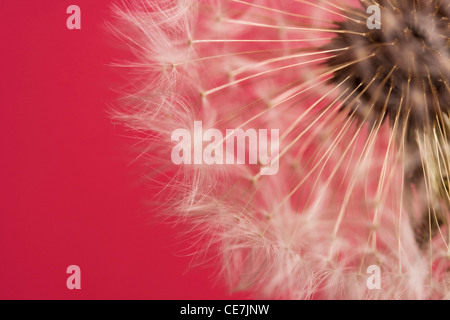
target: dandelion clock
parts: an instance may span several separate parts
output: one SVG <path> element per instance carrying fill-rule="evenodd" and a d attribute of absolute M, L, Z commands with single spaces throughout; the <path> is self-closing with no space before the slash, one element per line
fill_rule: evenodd
<path fill-rule="evenodd" d="M 311 299 L 444 299 L 450 297 L 449 204 L 450 140 L 450 46 L 450 2 L 446 0 L 321 0 L 212 0 L 208 1 L 174 0 L 128 0 L 115 6 L 116 21 L 109 26 L 135 56 L 134 60 L 117 64 L 132 74 L 132 80 L 113 118 L 129 129 L 140 140 L 138 157 L 153 180 L 160 185 L 158 204 L 166 217 L 175 217 L 200 244 L 196 250 L 210 252 L 221 261 L 220 279 L 236 290 L 243 290 L 258 298 Z"/>

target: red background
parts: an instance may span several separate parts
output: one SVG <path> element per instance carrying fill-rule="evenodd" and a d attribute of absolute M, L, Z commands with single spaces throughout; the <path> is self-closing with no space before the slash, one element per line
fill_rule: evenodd
<path fill-rule="evenodd" d="M 115 59 L 126 57 L 126 51 L 115 47 L 111 36 L 107 35 L 103 24 L 111 15 L 111 0 L 0 0 L 0 53 L 1 57 L 0 100 L 0 299 L 217 299 L 243 297 L 245 295 L 231 295 L 216 277 L 215 266 L 191 268 L 184 238 L 176 237 L 183 231 L 156 221 L 150 207 L 146 203 L 152 190 L 148 184 L 140 183 L 141 172 L 138 165 L 129 163 L 133 156 L 130 152 L 131 140 L 124 137 L 122 131 L 111 123 L 106 112 L 119 96 L 112 89 L 121 85 L 122 79 L 116 70 L 107 65 Z M 81 9 L 82 30 L 67 30 L 66 25 L 66 7 L 76 3 Z M 81 290 L 68 290 L 66 286 L 66 268 L 73 264 L 81 267 Z"/>

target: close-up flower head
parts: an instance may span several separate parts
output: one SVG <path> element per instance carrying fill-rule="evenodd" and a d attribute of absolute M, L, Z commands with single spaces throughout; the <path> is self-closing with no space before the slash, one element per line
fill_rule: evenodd
<path fill-rule="evenodd" d="M 111 113 L 112 119 L 126 128 L 136 140 L 132 147 L 147 176 L 160 190 L 152 200 L 164 217 L 184 226 L 199 260 L 207 252 L 220 261 L 220 271 L 217 276 L 233 290 L 248 292 L 254 297 L 277 299 L 450 299 L 449 175 L 450 171 L 450 86 L 450 2 L 446 0 L 276 0 L 134 0 L 118 2 L 108 29 L 134 54 L 132 59 L 114 64 L 129 75 L 130 83 L 123 90 L 120 102 Z"/>
<path fill-rule="evenodd" d="M 450 300 L 450 0 L 0 0 L 1 68 L 0 99 L 0 300 L 67 300 L 73 311 L 78 300 L 112 300 L 114 307 L 102 307 L 101 314 L 119 315 L 122 304 L 124 318 L 139 316 L 174 319 L 227 318 L 291 318 L 338 299 L 340 308 L 349 300 Z M 142 311 L 120 300 L 143 300 Z M 13 301 L 13 314 L 19 310 Z"/>

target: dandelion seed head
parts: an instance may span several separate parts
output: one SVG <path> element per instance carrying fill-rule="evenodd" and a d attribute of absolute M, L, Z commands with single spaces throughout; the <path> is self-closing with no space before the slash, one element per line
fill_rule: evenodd
<path fill-rule="evenodd" d="M 151 172 L 158 175 L 166 215 L 177 218 L 188 225 L 197 242 L 206 242 L 197 255 L 202 256 L 203 249 L 214 253 L 221 260 L 221 273 L 234 290 L 247 290 L 257 297 L 301 299 L 326 298 L 371 299 L 409 299 L 444 298 L 449 296 L 450 236 L 448 225 L 450 199 L 448 181 L 450 165 L 449 124 L 449 0 L 373 1 L 248 0 L 160 1 L 130 0 L 115 9 L 123 27 L 113 24 L 111 28 L 136 56 L 136 61 L 118 65 L 134 70 L 124 107 L 113 115 L 131 130 L 149 135 L 140 141 L 139 154 Z M 177 142 L 170 139 L 174 130 L 182 129 L 194 136 L 194 121 L 201 121 L 204 129 L 251 129 L 280 130 L 279 170 L 276 175 L 261 175 L 261 167 L 268 157 L 260 156 L 255 164 L 236 165 L 171 163 L 170 154 Z M 381 269 L 382 289 L 373 291 L 366 286 L 367 266 L 376 265 Z M 381 7 L 382 29 L 368 29 L 366 7 L 375 3 Z"/>

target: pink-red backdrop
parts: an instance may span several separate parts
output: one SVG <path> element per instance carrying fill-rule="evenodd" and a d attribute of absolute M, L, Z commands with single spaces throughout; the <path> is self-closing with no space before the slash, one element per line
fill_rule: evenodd
<path fill-rule="evenodd" d="M 130 144 L 134 141 L 124 138 L 124 132 L 111 123 L 106 112 L 119 96 L 112 89 L 121 85 L 123 80 L 116 71 L 107 64 L 114 59 L 127 57 L 126 51 L 114 46 L 114 41 L 105 31 L 103 22 L 110 18 L 111 0 L 0 0 L 0 7 L 0 203 L 0 299 L 218 299 L 247 297 L 243 294 L 231 295 L 220 280 L 215 279 L 216 271 L 215 266 L 191 268 L 185 240 L 177 236 L 183 231 L 156 221 L 150 207 L 144 203 L 150 198 L 153 189 L 149 183 L 140 183 L 141 173 L 139 165 L 131 164 Z M 73 3 L 81 8 L 82 30 L 71 30 L 66 29 L 66 8 Z M 81 290 L 68 290 L 66 286 L 66 267 L 73 264 L 81 267 Z"/>

